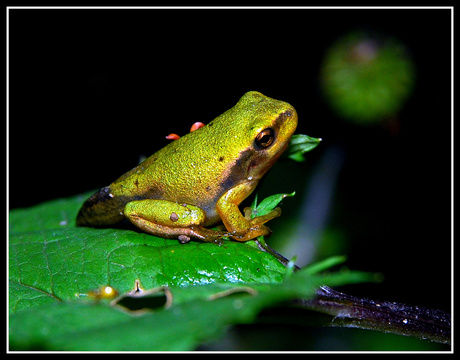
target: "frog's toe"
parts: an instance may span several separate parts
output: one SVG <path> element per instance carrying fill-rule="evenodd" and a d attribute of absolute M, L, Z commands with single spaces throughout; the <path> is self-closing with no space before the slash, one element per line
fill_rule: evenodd
<path fill-rule="evenodd" d="M 190 242 L 191 238 L 189 236 L 185 235 L 179 235 L 178 239 L 182 245 L 183 244 Z"/>

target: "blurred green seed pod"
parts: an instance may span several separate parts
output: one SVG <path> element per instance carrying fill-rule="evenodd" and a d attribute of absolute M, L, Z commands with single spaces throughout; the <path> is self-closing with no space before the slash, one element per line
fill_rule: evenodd
<path fill-rule="evenodd" d="M 321 86 L 326 99 L 332 108 L 342 117 L 358 124 L 372 124 L 396 116 L 413 90 L 415 78 L 415 66 L 407 53 L 407 49 L 396 39 L 368 35 L 362 32 L 353 32 L 340 39 L 327 50 L 321 70 Z"/>

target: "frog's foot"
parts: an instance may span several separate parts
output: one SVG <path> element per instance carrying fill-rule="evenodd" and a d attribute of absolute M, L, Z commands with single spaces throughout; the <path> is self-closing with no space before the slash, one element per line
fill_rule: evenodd
<path fill-rule="evenodd" d="M 271 234 L 271 230 L 267 226 L 263 225 L 265 223 L 276 217 L 281 215 L 281 208 L 276 208 L 268 214 L 256 217 L 251 219 L 252 210 L 249 208 L 244 208 L 245 218 L 250 224 L 249 228 L 244 234 L 240 234 L 236 233 L 231 235 L 234 240 L 241 241 L 247 241 L 256 238 L 260 236 L 268 236 Z"/>
<path fill-rule="evenodd" d="M 230 233 L 225 231 L 221 231 L 209 229 L 202 227 L 192 228 L 190 232 L 191 236 L 206 242 L 212 242 L 221 245 L 223 242 L 222 237 L 230 237 Z M 180 242 L 183 243 L 190 241 L 190 238 L 184 242 L 182 241 L 187 239 L 183 236 L 178 237 Z"/>
<path fill-rule="evenodd" d="M 252 218 L 252 209 L 249 207 L 245 207 L 247 208 L 244 208 L 245 219 L 250 222 L 254 224 L 263 224 L 281 215 L 281 208 L 277 207 L 274 209 L 269 213 L 265 215 L 259 216 Z"/>

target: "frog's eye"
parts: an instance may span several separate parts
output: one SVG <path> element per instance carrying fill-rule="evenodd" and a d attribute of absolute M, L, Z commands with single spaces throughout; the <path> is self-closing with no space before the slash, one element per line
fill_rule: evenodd
<path fill-rule="evenodd" d="M 255 141 L 256 146 L 260 149 L 265 149 L 271 146 L 274 142 L 275 138 L 275 134 L 274 130 L 270 128 L 267 128 L 263 130 L 256 136 Z"/>

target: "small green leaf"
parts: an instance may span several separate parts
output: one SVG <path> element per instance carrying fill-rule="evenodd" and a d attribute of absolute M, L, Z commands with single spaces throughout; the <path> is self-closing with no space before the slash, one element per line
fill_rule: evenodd
<path fill-rule="evenodd" d="M 346 256 L 334 256 L 318 262 L 308 265 L 304 268 L 304 271 L 308 272 L 310 274 L 315 274 L 325 270 L 336 265 L 343 263 L 347 260 Z"/>
<path fill-rule="evenodd" d="M 295 192 L 289 193 L 291 194 L 286 193 L 271 195 L 264 199 L 261 203 L 257 205 L 257 194 L 252 206 L 252 213 L 251 218 L 265 215 L 269 213 L 278 206 L 278 205 L 283 199 L 287 197 L 291 197 L 295 195 Z"/>
<path fill-rule="evenodd" d="M 305 135 L 301 134 L 297 134 L 292 136 L 287 152 L 287 157 L 295 161 L 300 162 L 306 161 L 303 154 L 316 148 L 322 140 L 321 138 L 315 138 Z"/>

